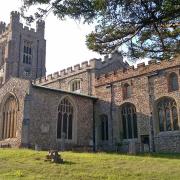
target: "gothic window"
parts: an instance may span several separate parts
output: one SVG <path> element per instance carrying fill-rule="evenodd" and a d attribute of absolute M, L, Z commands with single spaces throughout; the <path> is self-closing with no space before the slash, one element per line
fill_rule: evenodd
<path fill-rule="evenodd" d="M 100 116 L 101 130 L 101 140 L 103 141 L 107 141 L 108 139 L 108 116 L 104 114 Z"/>
<path fill-rule="evenodd" d="M 124 83 L 123 90 L 123 98 L 126 99 L 130 98 L 131 96 L 131 86 L 130 85 L 126 83 L 125 85 Z"/>
<path fill-rule="evenodd" d="M 60 103 L 58 107 L 58 113 L 57 130 L 57 138 L 60 139 L 64 138 L 67 139 L 71 140 L 72 138 L 72 133 L 73 129 L 72 131 L 73 125 L 73 107 L 71 103 L 68 98 L 64 98 Z"/>
<path fill-rule="evenodd" d="M 177 106 L 175 100 L 171 98 L 161 98 L 157 105 L 158 112 L 159 128 L 160 131 L 168 131 L 179 130 L 178 119 L 177 110 Z"/>
<path fill-rule="evenodd" d="M 14 97 L 12 96 L 10 96 L 6 101 L 3 108 L 2 117 L 2 139 L 13 138 L 17 137 L 16 136 L 17 122 L 17 109 L 18 111 L 17 103 Z"/>
<path fill-rule="evenodd" d="M 136 109 L 134 105 L 130 103 L 124 103 L 126 104 L 122 105 L 121 112 L 122 119 L 123 131 L 123 135 L 124 139 L 128 139 L 137 138 L 137 120 Z"/>
<path fill-rule="evenodd" d="M 179 89 L 178 78 L 177 74 L 175 73 L 171 73 L 169 76 L 169 91 L 175 91 Z"/>
<path fill-rule="evenodd" d="M 26 41 L 24 43 L 23 60 L 23 63 L 26 64 L 31 64 L 32 62 L 32 44 L 30 42 Z"/>
<path fill-rule="evenodd" d="M 70 90 L 74 92 L 80 92 L 81 86 L 81 82 L 78 78 L 77 80 L 73 80 L 70 84 Z"/>

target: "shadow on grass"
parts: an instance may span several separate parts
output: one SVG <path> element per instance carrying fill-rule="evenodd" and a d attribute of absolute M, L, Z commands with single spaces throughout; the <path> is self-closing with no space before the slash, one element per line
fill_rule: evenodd
<path fill-rule="evenodd" d="M 179 159 L 180 161 L 180 153 L 147 153 L 143 154 L 139 154 L 136 156 L 143 157 L 147 157 L 158 158 L 173 159 Z"/>
<path fill-rule="evenodd" d="M 112 152 L 103 152 L 106 154 L 122 155 L 130 156 L 143 157 L 159 158 L 172 159 L 179 159 L 180 161 L 180 153 L 138 153 L 135 155 L 130 154 L 126 153 Z"/>
<path fill-rule="evenodd" d="M 63 164 L 66 165 L 73 165 L 77 163 L 70 161 L 63 161 L 62 166 Z"/>

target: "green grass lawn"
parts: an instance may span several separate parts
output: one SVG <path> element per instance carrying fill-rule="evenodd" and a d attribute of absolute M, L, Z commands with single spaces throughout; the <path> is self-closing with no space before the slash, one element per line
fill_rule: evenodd
<path fill-rule="evenodd" d="M 65 160 L 65 164 L 54 164 L 50 162 L 44 162 L 45 157 L 47 152 L 27 150 L 21 149 L 0 149 L 0 180 L 19 179 L 29 180 L 30 179 L 40 180 L 57 179 L 73 180 L 74 179 L 80 180 L 93 179 L 109 179 L 107 180 L 116 179 L 120 180 L 123 179 L 129 180 L 133 179 L 154 180 L 166 179 L 169 180 L 180 179 L 180 155 L 174 154 L 162 154 L 144 155 L 134 156 L 117 154 L 99 153 L 84 153 L 64 152 L 61 154 L 63 159 Z"/>

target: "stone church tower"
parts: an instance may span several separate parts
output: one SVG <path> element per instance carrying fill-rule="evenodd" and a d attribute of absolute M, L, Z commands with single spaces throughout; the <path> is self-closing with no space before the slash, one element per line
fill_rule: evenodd
<path fill-rule="evenodd" d="M 43 21 L 38 21 L 36 24 L 36 31 L 27 27 L 23 27 L 23 25 L 20 21 L 20 14 L 17 12 L 11 12 L 10 24 L 6 25 L 4 22 L 0 22 L 0 84 L 4 84 L 10 77 L 17 77 L 25 79 L 29 79 L 32 80 L 44 76 L 46 72 L 45 63 L 46 46 L 46 42 L 44 38 L 44 34 L 45 22 Z"/>

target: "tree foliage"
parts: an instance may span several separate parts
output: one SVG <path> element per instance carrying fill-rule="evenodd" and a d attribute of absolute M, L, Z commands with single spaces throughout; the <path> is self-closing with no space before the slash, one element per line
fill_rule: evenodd
<path fill-rule="evenodd" d="M 39 13 L 36 13 L 36 17 L 40 18 L 52 11 L 57 16 L 61 19 L 68 17 L 78 20 L 84 20 L 85 23 L 95 23 L 96 25 L 95 30 L 87 36 L 87 41 L 86 41 L 88 48 L 101 54 L 106 54 L 111 52 L 120 47 L 127 47 L 129 51 L 123 50 L 127 48 L 122 48 L 122 54 L 132 59 L 142 58 L 147 57 L 161 60 L 174 57 L 175 55 L 179 54 L 180 50 L 180 0 L 24 0 L 24 5 L 22 9 L 24 10 L 29 7 L 36 4 L 46 4 L 48 5 L 46 9 L 39 9 Z"/>

